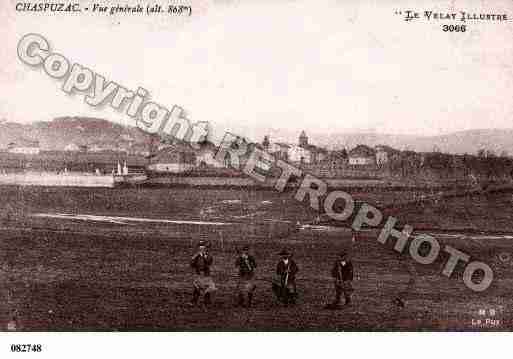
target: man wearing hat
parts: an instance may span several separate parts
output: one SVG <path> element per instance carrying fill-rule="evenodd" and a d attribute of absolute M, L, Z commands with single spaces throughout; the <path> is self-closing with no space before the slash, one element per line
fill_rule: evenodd
<path fill-rule="evenodd" d="M 344 295 L 345 301 L 345 305 L 349 305 L 351 302 L 351 295 L 353 291 L 352 283 L 353 277 L 353 266 L 351 261 L 347 259 L 347 252 L 341 252 L 335 262 L 331 271 L 331 274 L 334 279 L 335 289 L 335 294 L 336 294 L 334 302 L 325 306 L 329 309 L 335 309 L 340 308 L 340 303 L 342 294 Z"/>
<path fill-rule="evenodd" d="M 291 304 L 295 304 L 297 295 L 297 291 L 295 278 L 299 269 L 294 260 L 291 259 L 292 255 L 287 250 L 283 250 L 278 254 L 283 258 L 277 263 L 276 276 L 273 280 L 272 289 L 278 299 L 286 305 Z"/>
<path fill-rule="evenodd" d="M 254 280 L 253 280 L 256 267 L 256 262 L 253 256 L 249 254 L 249 246 L 243 246 L 240 256 L 236 259 L 235 265 L 239 271 L 239 280 L 237 288 L 238 300 L 238 305 L 250 307 L 252 300 L 254 291 L 256 287 Z M 247 297 L 247 302 L 245 305 L 245 300 Z"/>
<path fill-rule="evenodd" d="M 195 277 L 193 281 L 193 297 L 191 302 L 192 306 L 197 304 L 200 296 L 204 294 L 204 304 L 208 306 L 211 302 L 211 293 L 215 291 L 216 287 L 214 282 L 210 275 L 210 268 L 213 262 L 212 256 L 208 253 L 206 241 L 201 241 L 198 245 L 198 252 L 192 257 L 191 266 L 195 272 Z"/>

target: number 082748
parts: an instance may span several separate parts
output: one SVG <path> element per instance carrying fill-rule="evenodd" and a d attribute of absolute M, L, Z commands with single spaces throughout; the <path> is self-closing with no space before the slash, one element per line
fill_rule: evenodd
<path fill-rule="evenodd" d="M 40 344 L 11 344 L 11 352 L 41 352 L 42 350 L 42 345 Z"/>

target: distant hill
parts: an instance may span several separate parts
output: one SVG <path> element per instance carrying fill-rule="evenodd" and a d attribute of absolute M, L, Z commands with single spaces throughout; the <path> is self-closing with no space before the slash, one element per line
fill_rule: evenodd
<path fill-rule="evenodd" d="M 324 146 L 330 149 L 350 149 L 359 144 L 365 144 L 370 146 L 374 146 L 379 144 L 387 145 L 400 150 L 411 150 L 419 152 L 430 152 L 437 148 L 442 152 L 457 154 L 476 154 L 479 149 L 493 150 L 498 155 L 504 150 L 513 156 L 513 129 L 484 129 L 480 130 L 473 130 L 461 131 L 443 135 L 437 136 L 396 135 L 375 133 L 357 133 L 357 132 L 324 134 L 308 133 L 310 143 L 320 146 Z M 300 132 L 294 133 L 287 130 L 271 130 L 271 141 L 286 141 L 297 143 L 297 137 Z"/>
<path fill-rule="evenodd" d="M 6 122 L 0 124 L 0 147 L 5 148 L 10 142 L 38 141 L 42 150 L 63 150 L 68 144 L 85 145 L 89 146 L 96 145 L 108 148 L 124 148 L 136 145 L 140 145 L 149 144 L 150 136 L 135 127 L 128 127 L 102 119 L 86 117 L 62 117 L 46 122 L 36 122 L 32 124 L 21 124 Z"/>
<path fill-rule="evenodd" d="M 432 151 L 436 148 L 444 153 L 462 154 L 466 153 L 471 154 L 476 154 L 479 149 L 484 149 L 494 151 L 497 155 L 504 151 L 511 155 L 513 152 L 513 129 L 485 129 L 481 130 L 475 130 L 461 131 L 439 136 L 386 135 L 380 134 L 335 134 L 327 136 L 321 140 L 332 147 L 347 147 L 351 148 L 360 143 L 371 145 L 383 144 L 402 150 L 406 149 L 421 152 L 428 152 Z"/>

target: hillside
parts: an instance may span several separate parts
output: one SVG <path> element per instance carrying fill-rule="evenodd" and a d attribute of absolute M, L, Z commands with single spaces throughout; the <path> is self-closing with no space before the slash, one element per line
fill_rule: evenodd
<path fill-rule="evenodd" d="M 0 148 L 5 148 L 10 142 L 19 143 L 25 141 L 38 141 L 42 150 L 62 150 L 68 145 L 72 143 L 79 145 L 97 145 L 108 149 L 125 148 L 135 145 L 148 145 L 150 137 L 135 127 L 128 127 L 102 119 L 85 117 L 61 117 L 47 122 L 36 122 L 32 124 L 20 124 L 8 122 L 0 124 Z"/>

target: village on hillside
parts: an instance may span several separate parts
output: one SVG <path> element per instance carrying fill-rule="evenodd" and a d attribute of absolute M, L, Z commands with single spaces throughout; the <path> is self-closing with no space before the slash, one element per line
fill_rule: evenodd
<path fill-rule="evenodd" d="M 255 146 L 273 155 L 276 159 L 280 159 L 296 165 L 306 171 L 321 178 L 413 178 L 418 175 L 424 179 L 440 180 L 478 178 L 500 179 L 511 177 L 513 169 L 510 158 L 499 156 L 482 151 L 476 155 L 454 155 L 441 153 L 435 149 L 429 153 L 419 153 L 412 151 L 395 149 L 385 145 L 371 146 L 360 144 L 351 149 L 331 150 L 310 143 L 308 135 L 303 131 L 299 134 L 297 143 L 274 142 L 266 135 L 261 143 L 251 143 L 244 139 L 249 149 Z M 93 143 L 87 145 L 70 142 L 61 151 L 41 149 L 37 141 L 21 141 L 10 143 L 0 153 L 0 161 L 3 172 L 27 169 L 37 170 L 91 172 L 106 174 L 111 173 L 120 175 L 135 171 L 139 173 L 143 171 L 156 175 L 184 175 L 239 176 L 244 175 L 231 168 L 229 156 L 222 162 L 216 160 L 217 146 L 211 142 L 205 141 L 195 149 L 185 144 L 152 143 L 148 145 L 137 143 L 129 143 L 123 146 L 118 146 Z M 118 168 L 128 168 L 123 171 Z"/>
<path fill-rule="evenodd" d="M 194 146 L 174 141 L 166 141 L 155 135 L 143 134 L 140 130 L 113 123 L 103 119 L 72 117 L 61 117 L 48 122 L 42 122 L 28 128 L 8 123 L 4 124 L 0 149 L 0 174 L 6 175 L 20 172 L 87 175 L 90 181 L 90 175 L 117 176 L 120 182 L 134 174 L 144 181 L 158 178 L 159 183 L 165 183 L 165 178 L 203 177 L 217 179 L 217 184 L 223 184 L 223 179 L 248 177 L 241 171 L 234 169 L 229 155 L 222 162 L 215 158 L 220 145 L 207 140 Z M 242 156 L 241 161 L 245 161 L 255 147 L 270 154 L 277 160 L 285 161 L 316 177 L 335 180 L 350 179 L 354 181 L 378 180 L 398 183 L 472 186 L 479 183 L 511 181 L 513 173 L 513 161 L 506 152 L 498 154 L 484 148 L 476 148 L 474 154 L 454 154 L 442 153 L 435 144 L 431 152 L 423 152 L 396 148 L 383 144 L 371 146 L 363 142 L 350 147 L 342 144 L 333 149 L 312 142 L 305 130 L 297 134 L 297 141 L 284 142 L 266 135 L 260 142 L 253 142 L 241 137 L 236 141 L 247 148 L 246 156 Z M 275 177 L 280 173 L 270 173 Z"/>
<path fill-rule="evenodd" d="M 365 144 L 360 144 L 351 149 L 332 150 L 312 144 L 306 132 L 301 130 L 296 143 L 274 141 L 266 135 L 260 143 L 252 143 L 244 139 L 240 139 L 248 148 L 257 147 L 271 154 L 274 158 L 286 161 L 319 178 L 338 179 L 389 179 L 424 182 L 429 181 L 449 183 L 459 182 L 468 183 L 479 181 L 509 181 L 513 174 L 513 161 L 506 155 L 498 156 L 488 151 L 480 150 L 474 155 L 467 154 L 459 155 L 442 153 L 435 148 L 432 152 L 419 152 L 396 149 L 386 145 L 369 146 Z M 0 165 L 2 173 L 25 171 L 49 171 L 61 173 L 67 172 L 121 175 L 146 173 L 149 177 L 183 176 L 240 177 L 245 175 L 231 167 L 229 156 L 223 161 L 217 161 L 216 156 L 218 148 L 213 142 L 205 141 L 194 147 L 181 143 L 165 143 L 154 138 L 147 144 L 131 141 L 121 144 L 106 145 L 98 142 L 84 143 L 68 142 L 62 150 L 43 150 L 38 142 L 24 140 L 10 143 L 0 151 Z"/>

